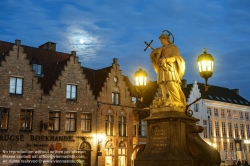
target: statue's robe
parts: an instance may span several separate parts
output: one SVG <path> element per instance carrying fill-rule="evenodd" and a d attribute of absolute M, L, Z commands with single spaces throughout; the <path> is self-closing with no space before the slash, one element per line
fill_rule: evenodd
<path fill-rule="evenodd" d="M 181 80 L 184 74 L 185 70 L 185 62 L 180 53 L 178 49 L 178 47 L 173 44 L 170 44 L 166 46 L 163 46 L 152 51 L 151 56 L 150 54 L 151 61 L 155 71 L 157 74 L 157 82 L 161 87 L 162 89 L 162 93 L 167 93 L 168 97 L 168 101 L 164 101 L 167 103 L 165 104 L 181 106 L 186 106 L 186 100 L 181 88 Z M 165 59 L 165 63 L 162 63 L 164 59 Z"/>

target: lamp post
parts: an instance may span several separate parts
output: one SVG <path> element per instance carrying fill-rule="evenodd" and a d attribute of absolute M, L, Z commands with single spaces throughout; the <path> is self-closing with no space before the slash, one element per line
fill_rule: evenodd
<path fill-rule="evenodd" d="M 187 116 L 192 116 L 193 112 L 192 110 L 188 110 L 191 105 L 197 102 L 203 98 L 206 94 L 209 88 L 209 85 L 207 83 L 209 78 L 213 75 L 214 63 L 214 59 L 212 55 L 211 54 L 207 54 L 206 49 L 207 48 L 204 48 L 203 53 L 204 54 L 200 54 L 197 59 L 197 62 L 200 76 L 205 79 L 205 93 L 199 98 L 198 98 L 190 104 L 186 106 L 186 112 Z"/>
<path fill-rule="evenodd" d="M 148 75 L 146 71 L 142 70 L 142 68 L 140 65 L 138 72 L 137 70 L 134 74 L 135 87 L 136 89 L 140 94 L 141 99 L 140 99 L 142 103 L 143 101 L 143 93 L 145 89 L 147 83 Z"/>

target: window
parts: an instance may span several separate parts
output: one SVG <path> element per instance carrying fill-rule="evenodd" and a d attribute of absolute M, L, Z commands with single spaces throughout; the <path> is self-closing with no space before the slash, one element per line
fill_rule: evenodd
<path fill-rule="evenodd" d="M 234 150 L 234 143 L 231 143 L 230 141 L 230 152 L 233 152 Z"/>
<path fill-rule="evenodd" d="M 238 119 L 238 115 L 236 111 L 233 111 L 233 117 L 234 119 Z"/>
<path fill-rule="evenodd" d="M 245 113 L 245 118 L 248 122 L 249 118 L 249 113 Z"/>
<path fill-rule="evenodd" d="M 33 110 L 31 109 L 22 109 L 20 112 L 20 128 L 18 129 L 23 130 L 32 130 L 32 126 L 33 114 Z"/>
<path fill-rule="evenodd" d="M 228 129 L 229 137 L 232 138 L 233 137 L 232 132 L 232 126 L 230 122 L 228 122 Z"/>
<path fill-rule="evenodd" d="M 139 136 L 145 137 L 147 135 L 146 130 L 147 125 L 146 121 L 140 120 L 139 123 Z"/>
<path fill-rule="evenodd" d="M 219 131 L 219 126 L 218 121 L 215 121 L 215 127 L 216 137 L 219 137 L 220 136 Z"/>
<path fill-rule="evenodd" d="M 227 111 L 228 118 L 231 118 L 231 112 L 232 111 L 228 110 Z"/>
<path fill-rule="evenodd" d="M 212 116 L 210 115 L 212 115 L 211 112 L 211 108 L 207 108 L 207 111 L 208 115 Z"/>
<path fill-rule="evenodd" d="M 241 136 L 242 140 L 243 139 L 245 138 L 244 125 L 245 124 L 240 124 Z"/>
<path fill-rule="evenodd" d="M 225 122 L 222 122 L 222 136 L 225 137 L 226 137 L 226 133 Z"/>
<path fill-rule="evenodd" d="M 9 108 L 0 107 L 0 130 L 7 130 L 8 129 L 8 125 L 9 113 Z"/>
<path fill-rule="evenodd" d="M 112 104 L 114 104 L 118 105 L 119 103 L 119 93 L 116 93 L 112 92 Z"/>
<path fill-rule="evenodd" d="M 221 117 L 224 118 L 225 118 L 225 112 L 222 108 L 221 113 Z"/>
<path fill-rule="evenodd" d="M 132 101 L 135 105 L 137 102 L 137 98 L 136 97 L 132 97 Z"/>
<path fill-rule="evenodd" d="M 238 126 L 235 122 L 234 126 L 235 132 L 235 138 L 238 138 L 239 137 L 238 132 Z"/>
<path fill-rule="evenodd" d="M 66 98 L 69 99 L 75 100 L 76 98 L 76 85 L 68 84 L 66 90 Z"/>
<path fill-rule="evenodd" d="M 133 125 L 133 136 L 137 136 L 137 126 L 135 125 Z"/>
<path fill-rule="evenodd" d="M 227 142 L 223 142 L 223 147 L 225 154 L 224 152 L 225 156 L 225 159 L 227 159 Z"/>
<path fill-rule="evenodd" d="M 210 131 L 212 138 L 213 136 L 213 124 L 211 119 L 210 124 Z"/>
<path fill-rule="evenodd" d="M 119 125 L 118 123 L 119 131 L 119 136 L 126 136 L 126 117 L 122 116 L 119 116 L 119 123 L 118 121 Z"/>
<path fill-rule="evenodd" d="M 194 106 L 194 112 L 199 112 L 199 103 L 195 103 Z"/>
<path fill-rule="evenodd" d="M 243 117 L 243 112 L 239 112 L 240 117 L 240 121 L 241 120 L 245 119 Z"/>
<path fill-rule="evenodd" d="M 246 126 L 247 136 L 249 140 L 250 137 L 250 131 L 249 124 L 247 124 Z"/>
<path fill-rule="evenodd" d="M 32 64 L 32 69 L 35 73 L 35 75 L 39 76 L 43 76 L 42 72 L 43 66 L 38 64 Z"/>
<path fill-rule="evenodd" d="M 10 82 L 9 93 L 14 94 L 22 94 L 23 79 L 23 78 L 14 77 L 10 77 Z"/>
<path fill-rule="evenodd" d="M 50 111 L 49 114 L 49 131 L 60 131 L 60 112 L 58 111 Z"/>
<path fill-rule="evenodd" d="M 214 108 L 214 116 L 218 116 L 218 109 Z"/>
<path fill-rule="evenodd" d="M 65 131 L 76 131 L 76 113 L 74 112 L 66 112 L 66 116 L 65 127 Z"/>
<path fill-rule="evenodd" d="M 118 166 L 126 166 L 126 158 L 127 150 L 125 145 L 122 141 L 119 145 L 118 150 Z"/>
<path fill-rule="evenodd" d="M 113 131 L 114 117 L 113 115 L 106 115 L 106 120 L 105 125 L 106 135 L 112 136 L 113 135 Z"/>
<path fill-rule="evenodd" d="M 114 149 L 115 148 L 105 148 L 105 166 L 113 166 L 113 159 L 114 151 L 113 153 Z"/>
<path fill-rule="evenodd" d="M 204 138 L 207 138 L 207 126 L 203 126 L 203 128 L 204 130 L 203 129 Z"/>
<path fill-rule="evenodd" d="M 92 117 L 90 113 L 82 113 L 81 116 L 81 131 L 84 132 L 91 132 L 91 129 Z"/>
<path fill-rule="evenodd" d="M 203 125 L 207 125 L 207 120 L 203 120 Z"/>

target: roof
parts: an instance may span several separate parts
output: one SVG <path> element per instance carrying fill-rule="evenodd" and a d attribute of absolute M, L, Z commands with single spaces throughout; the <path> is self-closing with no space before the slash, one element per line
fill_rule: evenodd
<path fill-rule="evenodd" d="M 235 104 L 242 105 L 250 106 L 250 102 L 235 92 L 235 89 L 228 89 L 228 88 L 211 85 L 208 86 L 210 86 L 208 90 L 206 95 L 203 98 L 205 99 L 217 101 L 229 103 Z M 200 90 L 201 94 L 204 94 L 205 92 L 205 84 L 199 83 L 197 83 Z"/>
<path fill-rule="evenodd" d="M 112 66 L 110 66 L 108 67 L 96 70 L 84 67 L 81 68 L 83 68 L 83 72 L 86 76 L 86 80 L 87 79 L 91 89 L 93 92 L 96 98 L 98 98 L 96 97 L 100 95 L 99 94 L 102 89 L 102 87 L 103 87 L 106 80 L 106 79 L 111 71 Z"/>
<path fill-rule="evenodd" d="M 27 54 L 27 58 L 32 64 L 32 61 L 39 62 L 39 64 L 43 65 L 43 75 L 42 77 L 38 77 L 38 81 L 41 83 L 41 87 L 44 91 L 45 95 L 46 93 L 47 95 L 52 88 L 58 78 L 58 77 L 69 59 L 71 55 L 72 54 L 63 53 L 44 49 L 21 45 L 25 51 L 23 52 Z M 4 42 L 5 41 L 0 41 L 0 54 L 7 53 L 8 53 L 10 49 L 11 51 L 14 44 L 15 45 L 14 43 Z M 5 60 L 4 55 L 0 57 L 0 62 L 2 61 L 1 60 Z"/>

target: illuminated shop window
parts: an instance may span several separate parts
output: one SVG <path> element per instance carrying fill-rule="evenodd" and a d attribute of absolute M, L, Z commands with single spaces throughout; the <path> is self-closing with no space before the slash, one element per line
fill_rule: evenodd
<path fill-rule="evenodd" d="M 32 126 L 33 114 L 33 109 L 22 109 L 20 112 L 20 119 L 19 126 L 19 130 L 32 130 Z"/>
<path fill-rule="evenodd" d="M 126 166 L 127 151 L 127 150 L 126 146 L 124 142 L 122 142 L 119 144 L 118 151 L 118 166 Z"/>
<path fill-rule="evenodd" d="M 76 112 L 66 112 L 65 128 L 65 131 L 76 131 Z"/>
<path fill-rule="evenodd" d="M 9 93 L 12 94 L 16 94 L 20 95 L 23 94 L 23 90 L 22 92 L 23 86 L 23 78 L 15 77 L 10 77 L 10 82 Z"/>
<path fill-rule="evenodd" d="M 8 128 L 8 124 L 9 120 L 8 122 L 9 118 L 9 108 L 0 107 L 0 130 L 7 130 Z"/>
<path fill-rule="evenodd" d="M 114 119 L 114 116 L 112 115 L 106 115 L 106 119 L 105 124 L 106 135 L 112 136 L 113 134 Z"/>
<path fill-rule="evenodd" d="M 60 112 L 58 111 L 50 111 L 49 114 L 49 131 L 60 131 Z"/>
<path fill-rule="evenodd" d="M 84 132 L 91 132 L 91 125 L 92 117 L 90 113 L 82 113 L 81 116 L 81 131 Z"/>
<path fill-rule="evenodd" d="M 105 166 L 114 166 L 113 160 L 114 154 L 114 147 L 112 142 L 110 141 L 106 144 L 105 151 Z"/>
<path fill-rule="evenodd" d="M 118 121 L 119 125 L 118 123 L 119 129 L 119 136 L 126 136 L 126 129 L 127 131 L 126 126 L 126 117 L 122 116 L 119 116 L 119 123 Z"/>
<path fill-rule="evenodd" d="M 76 96 L 77 86 L 76 85 L 68 84 L 66 90 L 66 99 L 76 100 Z"/>

